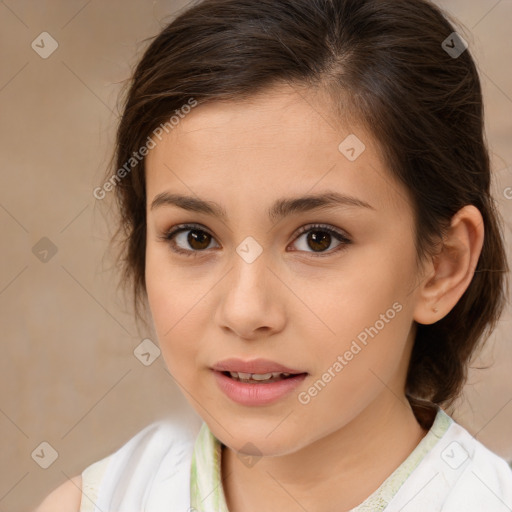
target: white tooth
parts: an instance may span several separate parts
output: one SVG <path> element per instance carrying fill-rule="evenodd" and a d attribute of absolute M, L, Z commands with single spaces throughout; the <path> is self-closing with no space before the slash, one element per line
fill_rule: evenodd
<path fill-rule="evenodd" d="M 230 372 L 232 371 L 229 372 L 232 378 L 237 378 L 239 377 L 237 372 Z"/>
<path fill-rule="evenodd" d="M 251 377 L 252 379 L 262 381 L 262 380 L 266 380 L 271 378 L 275 375 L 272 373 L 268 373 L 264 374 L 252 374 Z"/>
<path fill-rule="evenodd" d="M 281 373 L 279 372 L 273 372 L 272 375 L 274 378 L 280 377 L 281 375 Z"/>
<path fill-rule="evenodd" d="M 282 373 L 283 376 L 286 377 L 290 375 L 290 373 Z"/>
<path fill-rule="evenodd" d="M 238 372 L 238 377 L 241 379 L 246 379 L 246 380 L 251 378 L 251 374 L 249 373 Z"/>

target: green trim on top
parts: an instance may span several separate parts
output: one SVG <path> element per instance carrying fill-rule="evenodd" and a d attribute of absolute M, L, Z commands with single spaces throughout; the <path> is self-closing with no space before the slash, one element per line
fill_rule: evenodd
<path fill-rule="evenodd" d="M 221 454 L 222 446 L 209 429 L 206 423 L 203 423 L 199 432 L 194 446 L 194 450 L 192 459 L 190 488 L 191 502 L 191 508 L 190 512 L 228 512 L 221 480 Z"/>
<path fill-rule="evenodd" d="M 425 436 L 401 465 L 383 482 L 379 488 L 362 503 L 348 512 L 381 512 L 385 510 L 400 488 L 424 458 L 433 448 L 446 432 L 453 421 L 442 409 L 438 408 L 433 424 Z"/>
<path fill-rule="evenodd" d="M 191 512 L 229 512 L 226 502 L 221 477 L 221 467 L 222 445 L 215 437 L 209 429 L 206 423 L 203 422 L 194 446 L 191 469 L 190 493 L 191 497 Z M 383 482 L 381 486 L 362 503 L 349 512 L 383 512 L 403 484 L 429 452 L 442 437 L 454 421 L 442 409 L 438 407 L 434 422 L 425 436 L 401 465 Z"/>

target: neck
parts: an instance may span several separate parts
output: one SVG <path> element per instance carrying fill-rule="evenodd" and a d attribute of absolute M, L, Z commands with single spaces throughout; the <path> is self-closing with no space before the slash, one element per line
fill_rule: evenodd
<path fill-rule="evenodd" d="M 263 457 L 252 467 L 245 466 L 234 451 L 224 446 L 222 454 L 222 470 L 224 490 L 229 512 L 252 512 L 264 510 L 310 511 L 347 511 L 361 503 L 379 487 L 382 483 L 411 453 L 426 433 L 417 420 L 408 402 L 399 400 L 386 389 L 375 401 L 348 424 L 311 444 L 293 453 L 277 457 Z"/>

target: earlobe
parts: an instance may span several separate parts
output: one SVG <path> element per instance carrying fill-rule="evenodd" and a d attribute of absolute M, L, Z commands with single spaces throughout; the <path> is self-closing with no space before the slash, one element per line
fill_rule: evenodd
<path fill-rule="evenodd" d="M 482 250 L 484 238 L 484 223 L 480 212 L 474 205 L 467 205 L 462 208 L 453 216 L 450 227 L 443 240 L 441 249 L 432 259 L 429 265 L 430 271 L 427 277 L 421 282 L 416 295 L 417 299 L 413 317 L 415 321 L 421 324 L 433 324 L 445 316 L 452 310 L 471 283 Z"/>

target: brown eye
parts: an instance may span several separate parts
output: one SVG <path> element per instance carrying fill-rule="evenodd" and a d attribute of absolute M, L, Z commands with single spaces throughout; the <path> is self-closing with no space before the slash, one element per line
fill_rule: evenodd
<path fill-rule="evenodd" d="M 327 226 L 319 225 L 302 227 L 295 241 L 302 239 L 302 235 L 307 235 L 299 248 L 299 252 L 304 252 L 312 254 L 315 256 L 327 256 L 343 249 L 347 246 L 352 243 L 350 239 L 339 231 Z M 161 238 L 170 244 L 172 251 L 188 256 L 199 256 L 201 252 L 206 252 L 210 245 L 215 239 L 211 234 L 200 226 L 194 225 L 179 225 L 165 233 Z M 333 249 L 328 250 L 334 241 L 337 242 Z M 216 247 L 220 247 L 217 243 Z"/>
<path fill-rule="evenodd" d="M 338 251 L 346 248 L 346 246 L 352 243 L 348 237 L 334 229 L 330 227 L 321 225 L 310 225 L 304 227 L 299 231 L 299 235 L 296 239 L 295 243 L 301 252 L 308 252 L 318 256 L 326 256 Z M 328 250 L 334 240 L 337 244 L 332 250 Z"/>
<path fill-rule="evenodd" d="M 324 231 L 310 231 L 307 236 L 307 242 L 311 248 L 315 251 L 323 251 L 329 248 L 331 241 L 331 235 Z"/>
<path fill-rule="evenodd" d="M 200 227 L 195 225 L 180 225 L 166 233 L 161 238 L 170 243 L 171 248 L 174 252 L 188 256 L 195 256 L 199 253 L 207 250 L 214 239 L 212 235 Z"/>
<path fill-rule="evenodd" d="M 187 238 L 187 242 L 193 249 L 198 250 L 203 250 L 207 248 L 211 240 L 211 236 L 207 233 L 203 231 L 199 230 L 190 230 Z"/>

